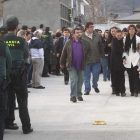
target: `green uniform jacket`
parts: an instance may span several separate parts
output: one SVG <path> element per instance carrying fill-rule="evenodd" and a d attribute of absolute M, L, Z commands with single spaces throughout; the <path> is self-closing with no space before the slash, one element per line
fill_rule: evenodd
<path fill-rule="evenodd" d="M 60 65 L 65 65 L 66 62 L 67 71 L 68 70 L 72 69 L 71 68 L 72 56 L 73 40 L 74 39 L 71 39 L 67 41 L 63 49 L 62 54 L 60 60 Z M 92 50 L 91 46 L 89 42 L 83 39 L 80 40 L 82 44 L 83 55 L 82 60 L 82 70 L 85 71 L 86 69 L 88 59 L 92 56 Z"/>
<path fill-rule="evenodd" d="M 16 62 L 16 68 L 21 68 L 24 62 L 24 60 L 28 58 L 29 56 L 29 51 L 27 43 L 24 39 L 21 38 L 16 36 L 16 35 L 12 33 L 9 33 L 5 36 L 7 37 L 5 37 L 1 40 L 5 42 L 3 43 L 6 43 L 9 48 L 12 58 L 12 62 Z M 22 49 L 19 49 L 20 46 Z"/>
<path fill-rule="evenodd" d="M 97 34 L 94 30 L 92 39 L 85 35 L 85 33 L 83 33 L 82 38 L 86 40 L 91 44 L 93 51 L 92 55 L 89 60 L 88 63 L 97 63 L 101 62 L 101 58 L 104 59 L 105 55 L 104 48 L 105 48 L 101 40 L 101 38 L 98 34 L 98 32 Z"/>
<path fill-rule="evenodd" d="M 48 49 L 54 52 L 53 42 L 53 38 L 51 34 L 52 33 L 46 32 L 43 34 L 42 33 L 41 40 L 41 41 L 43 45 L 44 49 Z"/>
<path fill-rule="evenodd" d="M 0 42 L 0 82 L 2 82 L 4 78 L 4 76 L 5 78 L 10 69 L 12 65 L 12 60 L 10 52 L 8 46 L 1 41 Z"/>

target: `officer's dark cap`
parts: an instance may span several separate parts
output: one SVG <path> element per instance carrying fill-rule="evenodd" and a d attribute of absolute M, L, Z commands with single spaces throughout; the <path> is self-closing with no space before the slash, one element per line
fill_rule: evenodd
<path fill-rule="evenodd" d="M 6 23 L 8 27 L 9 26 L 18 26 L 16 25 L 20 24 L 18 18 L 14 16 L 9 18 L 8 18 Z"/>

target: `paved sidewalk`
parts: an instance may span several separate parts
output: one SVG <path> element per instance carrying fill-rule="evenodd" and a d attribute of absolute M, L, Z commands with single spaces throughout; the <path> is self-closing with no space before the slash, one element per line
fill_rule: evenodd
<path fill-rule="evenodd" d="M 21 123 L 19 119 L 18 111 L 16 111 L 16 119 L 15 123 L 19 125 L 20 129 L 15 131 L 5 130 L 5 140 L 140 140 L 140 97 L 136 98 L 137 97 L 131 97 L 130 95 L 128 83 L 128 76 L 126 79 L 127 97 L 116 97 L 115 95 L 111 95 L 111 91 L 110 82 L 103 82 L 101 74 L 100 79 L 99 86 L 100 92 L 99 94 L 95 93 L 93 88 L 89 96 L 83 96 L 85 102 L 80 102 L 74 103 L 70 102 L 70 85 L 64 85 L 63 75 L 59 77 L 57 76 L 52 76 L 52 74 L 50 78 L 42 78 L 42 85 L 47 87 L 45 90 L 29 89 L 31 92 L 29 95 L 29 103 L 28 103 L 31 120 L 32 126 L 34 128 L 34 132 L 28 135 L 23 135 L 21 127 Z M 103 126 L 97 126 L 93 125 L 94 121 L 106 121 L 107 124 Z M 84 85 L 83 90 L 84 92 Z"/>

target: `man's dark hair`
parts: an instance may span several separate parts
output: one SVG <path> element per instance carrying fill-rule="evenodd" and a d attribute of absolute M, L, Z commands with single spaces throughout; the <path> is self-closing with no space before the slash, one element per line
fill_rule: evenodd
<path fill-rule="evenodd" d="M 26 33 L 26 37 L 27 36 L 30 34 L 31 34 L 28 30 Z"/>
<path fill-rule="evenodd" d="M 24 25 L 23 25 L 21 29 L 23 30 L 27 30 L 28 28 L 28 26 Z"/>
<path fill-rule="evenodd" d="M 121 30 L 117 30 L 116 33 L 122 33 L 122 31 Z"/>
<path fill-rule="evenodd" d="M 42 24 L 40 24 L 40 28 L 43 28 L 45 26 Z"/>
<path fill-rule="evenodd" d="M 68 31 L 70 34 L 70 30 L 67 28 L 66 28 L 62 31 L 65 32 L 63 31 Z"/>
<path fill-rule="evenodd" d="M 128 31 L 127 28 L 123 28 L 122 32 L 127 32 Z"/>
<path fill-rule="evenodd" d="M 56 35 L 56 37 L 61 37 L 61 33 L 57 32 Z"/>
<path fill-rule="evenodd" d="M 140 28 L 140 24 L 138 24 L 137 23 L 136 28 Z"/>
<path fill-rule="evenodd" d="M 80 30 L 81 29 L 77 27 L 76 29 L 75 27 L 72 31 L 72 32 L 74 35 L 76 30 Z"/>
<path fill-rule="evenodd" d="M 63 26 L 65 27 L 62 27 L 62 32 L 68 27 Z"/>
<path fill-rule="evenodd" d="M 7 31 L 8 31 L 6 26 L 2 26 L 0 29 L 0 32 L 4 32 L 7 33 Z"/>
<path fill-rule="evenodd" d="M 32 32 L 36 31 L 36 27 L 34 25 L 31 29 L 31 33 Z"/>
<path fill-rule="evenodd" d="M 102 30 L 100 29 L 97 30 L 102 32 Z"/>
<path fill-rule="evenodd" d="M 7 30 L 10 31 L 14 31 L 16 29 L 17 25 L 13 26 L 14 25 L 7 25 Z"/>
<path fill-rule="evenodd" d="M 45 31 L 48 32 L 50 31 L 50 27 L 46 27 Z"/>
<path fill-rule="evenodd" d="M 93 22 L 86 22 L 85 26 L 85 30 L 87 30 L 87 27 L 88 29 L 90 25 L 93 25 Z"/>

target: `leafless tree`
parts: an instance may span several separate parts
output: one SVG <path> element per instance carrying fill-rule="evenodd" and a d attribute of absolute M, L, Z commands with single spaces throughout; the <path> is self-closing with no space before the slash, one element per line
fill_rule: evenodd
<path fill-rule="evenodd" d="M 85 19 L 87 21 L 91 21 L 95 24 L 100 24 L 107 23 L 107 21 L 108 13 L 105 9 L 101 4 L 99 0 L 88 0 L 89 4 L 89 6 L 86 6 L 86 10 Z"/>

